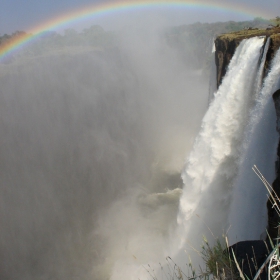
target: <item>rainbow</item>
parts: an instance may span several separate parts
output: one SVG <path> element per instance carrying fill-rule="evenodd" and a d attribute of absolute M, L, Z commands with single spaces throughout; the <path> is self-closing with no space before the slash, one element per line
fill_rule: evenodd
<path fill-rule="evenodd" d="M 258 10 L 240 3 L 236 4 L 227 3 L 216 0 L 155 0 L 145 1 L 141 0 L 127 1 L 118 0 L 116 1 L 109 1 L 82 8 L 83 9 L 76 10 L 51 19 L 43 23 L 28 31 L 28 33 L 17 36 L 6 44 L 0 45 L 0 61 L 10 54 L 39 37 L 42 32 L 49 30 L 54 30 L 76 21 L 89 19 L 97 16 L 101 16 L 120 11 L 129 11 L 132 9 L 167 7 L 166 8 L 203 8 L 218 11 L 231 11 L 235 13 L 252 17 L 261 16 L 265 18 L 271 18 L 270 14 L 262 10 Z"/>

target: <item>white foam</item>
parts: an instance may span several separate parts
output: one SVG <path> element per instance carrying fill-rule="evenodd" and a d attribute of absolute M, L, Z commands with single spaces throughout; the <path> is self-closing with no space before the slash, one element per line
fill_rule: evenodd
<path fill-rule="evenodd" d="M 218 235 L 222 233 L 222 226 L 226 225 L 231 197 L 231 186 L 238 169 L 238 160 L 241 152 L 240 147 L 244 138 L 244 132 L 248 119 L 248 113 L 254 97 L 254 84 L 257 71 L 261 46 L 262 48 L 264 39 L 255 37 L 241 42 L 234 55 L 229 65 L 228 71 L 221 84 L 203 120 L 200 132 L 196 140 L 192 151 L 187 160 L 185 168 L 182 174 L 184 185 L 183 194 L 180 201 L 180 211 L 178 215 L 178 222 L 181 227 L 180 234 L 180 246 L 184 249 L 187 239 L 195 247 L 200 245 L 202 235 L 211 235 L 205 224 L 211 229 L 213 233 Z"/>

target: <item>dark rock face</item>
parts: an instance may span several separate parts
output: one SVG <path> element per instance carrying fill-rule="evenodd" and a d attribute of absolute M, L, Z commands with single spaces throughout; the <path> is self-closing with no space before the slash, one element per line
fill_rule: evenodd
<path fill-rule="evenodd" d="M 216 50 L 215 57 L 215 61 L 217 68 L 217 86 L 219 86 L 221 82 L 221 81 L 225 74 L 227 70 L 227 66 L 228 66 L 230 61 L 234 54 L 235 50 L 239 44 L 241 40 L 231 40 L 227 38 L 222 39 L 221 40 L 219 36 L 215 41 Z"/>
<path fill-rule="evenodd" d="M 276 51 L 280 48 L 280 30 L 277 29 L 279 33 L 270 35 L 271 40 L 267 55 L 265 67 L 266 67 L 266 72 L 267 72 L 269 64 L 275 55 Z"/>
<path fill-rule="evenodd" d="M 278 226 L 280 222 L 280 218 L 278 214 L 273 206 L 273 204 L 270 199 L 267 203 L 268 215 L 268 232 L 269 236 L 273 239 L 277 238 L 279 234 L 279 231 Z M 276 178 L 272 184 L 272 187 L 277 196 L 280 197 L 280 140 L 278 144 L 277 154 L 277 158 L 275 166 Z M 273 98 L 276 112 L 276 129 L 280 134 L 280 89 L 273 94 Z"/>
<path fill-rule="evenodd" d="M 242 241 L 235 244 L 229 247 L 229 251 L 232 258 L 232 251 L 233 251 L 237 261 L 242 271 L 249 279 L 253 279 L 259 269 L 265 261 L 272 250 L 270 246 L 264 241 L 260 240 L 256 240 L 252 241 Z M 260 275 L 260 278 L 263 280 L 267 279 L 267 271 L 266 266 Z"/>
<path fill-rule="evenodd" d="M 278 90 L 273 94 L 273 98 L 275 107 L 277 120 L 276 121 L 276 130 L 277 130 L 279 134 L 280 132 L 280 89 Z M 277 154 L 278 156 L 278 153 Z"/>

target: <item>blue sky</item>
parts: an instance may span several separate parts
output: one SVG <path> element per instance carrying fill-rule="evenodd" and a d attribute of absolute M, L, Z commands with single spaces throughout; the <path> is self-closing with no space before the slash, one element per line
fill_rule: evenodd
<path fill-rule="evenodd" d="M 96 0 L 41 0 L 0 0 L 0 35 L 7 33 L 9 34 L 17 30 L 23 30 L 27 31 L 33 27 L 50 19 L 77 9 L 100 2 Z M 169 20 L 171 24 L 178 24 L 189 23 L 197 21 L 207 22 L 233 20 L 243 20 L 250 19 L 250 17 L 239 14 L 233 13 L 231 11 L 225 12 L 216 12 L 212 10 L 203 10 L 189 13 L 186 10 L 163 11 L 163 16 Z M 80 26 L 80 28 L 95 24 L 99 24 L 105 27 L 105 29 L 112 29 L 120 27 L 128 23 L 129 20 L 137 18 L 141 18 L 140 12 L 136 13 L 132 15 L 117 13 L 109 16 L 105 16 L 94 19 L 89 23 L 83 23 L 84 26 Z M 224 3 L 234 3 L 238 6 L 239 3 L 245 3 L 254 10 L 256 9 L 271 13 L 274 16 L 280 15 L 280 0 L 233 0 L 220 0 Z"/>

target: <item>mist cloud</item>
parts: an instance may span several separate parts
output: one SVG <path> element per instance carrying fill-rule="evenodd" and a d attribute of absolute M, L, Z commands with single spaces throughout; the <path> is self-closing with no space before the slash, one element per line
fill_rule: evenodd
<path fill-rule="evenodd" d="M 185 65 L 173 49 L 166 44 L 158 25 L 148 29 L 127 28 L 119 34 L 116 46 L 108 49 L 72 48 L 64 48 L 17 59 L 9 64 L 0 66 L 0 124 L 1 134 L 0 173 L 1 221 L 2 229 L 0 235 L 1 249 L 0 256 L 1 260 L 0 279 L 107 279 L 126 263 L 135 265 L 164 257 L 165 246 L 177 214 L 181 183 L 180 172 L 207 104 L 207 92 L 201 78 L 194 73 L 191 65 Z"/>

